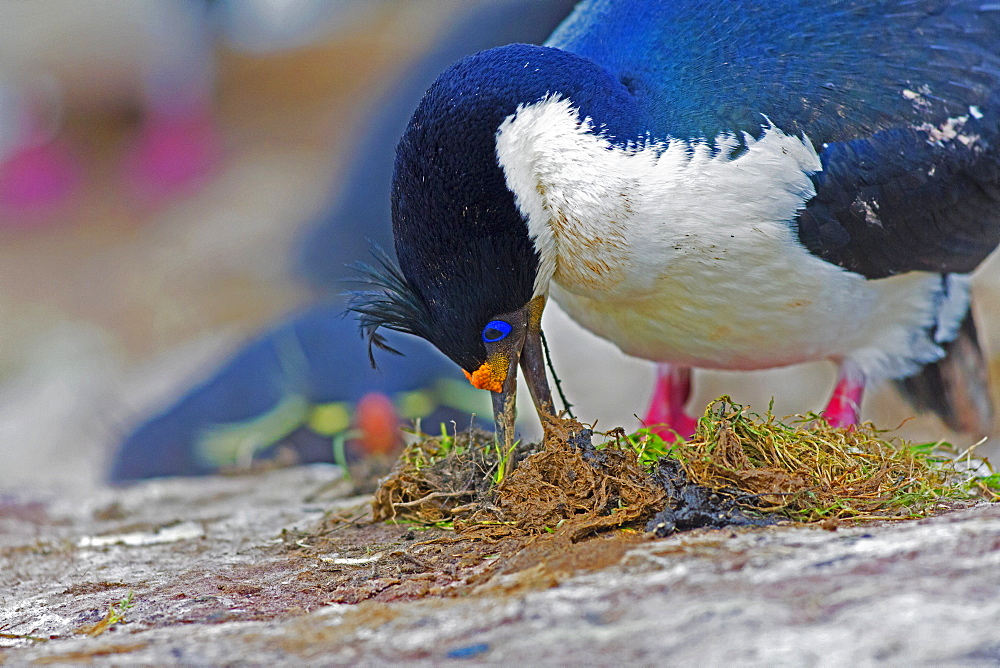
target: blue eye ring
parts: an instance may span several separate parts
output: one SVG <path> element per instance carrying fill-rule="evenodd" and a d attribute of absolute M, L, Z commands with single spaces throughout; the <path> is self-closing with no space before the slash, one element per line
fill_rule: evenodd
<path fill-rule="evenodd" d="M 495 343 L 500 341 L 507 337 L 512 330 L 512 326 L 507 322 L 500 320 L 493 320 L 486 324 L 482 331 L 482 340 L 486 343 Z"/>

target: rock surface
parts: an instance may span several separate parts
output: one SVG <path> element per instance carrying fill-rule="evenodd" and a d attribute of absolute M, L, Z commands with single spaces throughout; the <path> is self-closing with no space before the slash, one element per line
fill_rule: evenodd
<path fill-rule="evenodd" d="M 983 505 L 926 520 L 825 530 L 785 526 L 697 531 L 661 539 L 625 536 L 614 558 L 545 561 L 471 584 L 457 596 L 409 596 L 407 600 L 336 603 L 315 576 L 321 571 L 353 571 L 361 583 L 378 575 L 378 551 L 367 557 L 305 556 L 294 551 L 299 538 L 331 514 L 360 506 L 366 499 L 336 498 L 345 491 L 335 467 L 315 466 L 274 471 L 250 476 L 157 481 L 78 499 L 22 494 L 0 497 L 0 663 L 193 664 L 214 663 L 296 665 L 304 663 L 409 662 L 434 663 L 447 659 L 494 663 L 624 663 L 803 665 L 918 664 L 996 665 L 1000 660 L 996 622 L 1000 615 L 1000 506 Z M 93 637 L 85 634 L 132 590 L 134 596 L 122 622 Z M 399 541 L 412 545 L 414 531 L 398 527 Z M 362 531 L 358 524 L 347 524 L 343 531 Z"/>

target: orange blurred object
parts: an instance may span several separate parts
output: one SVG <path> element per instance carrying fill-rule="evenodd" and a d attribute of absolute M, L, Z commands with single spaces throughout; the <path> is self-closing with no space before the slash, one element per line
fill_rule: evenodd
<path fill-rule="evenodd" d="M 398 415 L 392 402 L 387 396 L 381 393 L 373 392 L 365 395 L 359 400 L 356 406 L 356 426 L 361 433 L 360 442 L 365 456 L 379 455 L 386 456 L 395 452 L 403 443 L 401 434 L 399 429 L 400 423 Z"/>

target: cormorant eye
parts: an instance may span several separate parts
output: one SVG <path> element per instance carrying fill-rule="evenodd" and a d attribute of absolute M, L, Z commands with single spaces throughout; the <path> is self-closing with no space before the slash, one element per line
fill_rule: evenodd
<path fill-rule="evenodd" d="M 495 320 L 488 323 L 482 330 L 482 338 L 484 342 L 489 343 L 497 342 L 505 338 L 512 330 L 512 326 L 507 322 L 499 320 Z"/>

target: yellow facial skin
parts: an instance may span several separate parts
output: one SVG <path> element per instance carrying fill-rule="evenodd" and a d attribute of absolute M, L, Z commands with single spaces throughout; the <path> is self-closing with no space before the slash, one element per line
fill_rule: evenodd
<path fill-rule="evenodd" d="M 529 317 L 528 324 L 529 330 L 538 331 L 541 327 L 541 320 L 546 302 L 546 298 L 543 294 L 533 298 L 529 303 Z"/>
<path fill-rule="evenodd" d="M 478 389 L 489 390 L 493 392 L 501 392 L 510 362 L 509 358 L 502 354 L 494 354 L 473 373 L 462 370 L 472 385 Z"/>

